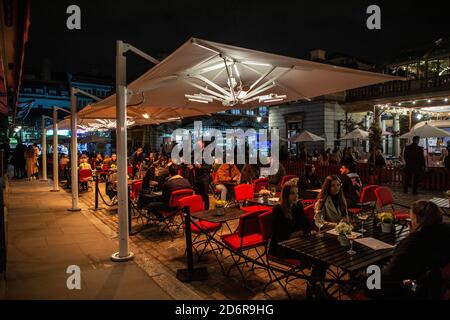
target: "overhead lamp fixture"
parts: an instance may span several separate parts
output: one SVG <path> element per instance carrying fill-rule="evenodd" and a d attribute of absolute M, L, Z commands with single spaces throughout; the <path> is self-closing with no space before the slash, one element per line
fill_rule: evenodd
<path fill-rule="evenodd" d="M 447 102 L 448 102 L 448 98 L 445 98 L 444 101 Z"/>
<path fill-rule="evenodd" d="M 202 103 L 209 103 L 213 101 L 213 98 L 209 96 L 201 94 L 197 94 L 191 95 L 185 94 L 185 97 L 190 101 Z"/>
<path fill-rule="evenodd" d="M 414 104 L 416 104 L 416 101 L 411 102 Z"/>
<path fill-rule="evenodd" d="M 145 112 L 142 116 L 144 117 L 142 118 L 148 119 L 151 117 L 146 113 Z"/>
<path fill-rule="evenodd" d="M 259 103 L 263 103 L 274 102 L 281 101 L 287 98 L 287 96 L 285 95 L 284 95 L 271 94 L 267 95 L 259 97 Z"/>
<path fill-rule="evenodd" d="M 427 102 L 430 103 L 431 101 L 431 99 L 428 99 Z"/>
<path fill-rule="evenodd" d="M 398 106 L 401 106 L 402 104 L 403 103 L 398 103 Z"/>
<path fill-rule="evenodd" d="M 257 118 L 257 122 L 261 122 L 262 121 L 262 117 L 258 116 Z"/>

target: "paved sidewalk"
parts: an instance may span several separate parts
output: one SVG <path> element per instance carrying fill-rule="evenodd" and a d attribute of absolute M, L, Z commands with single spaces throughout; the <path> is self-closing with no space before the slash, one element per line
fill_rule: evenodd
<path fill-rule="evenodd" d="M 70 205 L 70 195 L 62 190 L 58 193 L 48 192 L 51 188 L 48 183 L 36 181 L 29 182 L 21 181 L 13 181 L 9 183 L 8 218 L 8 262 L 5 280 L 0 280 L 0 299 L 173 299 L 172 295 L 163 290 L 154 279 L 162 272 L 155 273 L 151 277 L 138 266 L 136 262 L 115 263 L 110 260 L 110 255 L 118 250 L 118 245 L 113 232 L 103 224 L 89 217 L 89 211 L 84 208 L 83 212 L 72 213 L 66 210 Z M 81 269 L 81 290 L 68 290 L 65 283 L 70 275 L 65 272 L 69 265 L 78 265 Z"/>

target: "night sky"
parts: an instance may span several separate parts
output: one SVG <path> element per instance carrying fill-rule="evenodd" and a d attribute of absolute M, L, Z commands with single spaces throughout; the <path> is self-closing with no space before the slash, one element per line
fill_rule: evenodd
<path fill-rule="evenodd" d="M 25 55 L 25 73 L 39 73 L 44 58 L 51 59 L 52 71 L 97 72 L 110 76 L 114 76 L 115 40 L 121 39 L 158 58 L 170 53 L 191 37 L 195 37 L 300 58 L 308 58 L 310 49 L 322 48 L 332 52 L 342 52 L 375 63 L 382 63 L 396 56 L 400 50 L 431 43 L 440 38 L 450 37 L 450 20 L 448 10 L 445 6 L 448 1 L 425 1 L 419 6 L 410 1 L 281 1 L 249 1 L 245 0 L 209 1 L 136 0 L 116 1 L 94 1 L 66 0 L 54 1 L 32 0 L 30 39 Z M 82 30 L 71 31 L 66 28 L 66 7 L 74 3 L 81 7 Z M 366 25 L 366 9 L 371 3 L 381 6 L 381 30 L 367 30 Z M 129 77 L 134 78 L 152 66 L 138 57 L 129 57 Z"/>

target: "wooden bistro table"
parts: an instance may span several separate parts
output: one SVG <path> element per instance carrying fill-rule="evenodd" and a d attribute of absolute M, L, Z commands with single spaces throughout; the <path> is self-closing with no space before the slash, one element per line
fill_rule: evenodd
<path fill-rule="evenodd" d="M 256 197 L 249 199 L 247 199 L 247 202 L 251 204 L 262 205 L 271 207 L 275 206 L 280 203 L 278 196 L 278 201 L 275 201 L 274 198 L 262 197 L 262 196 L 260 197 Z"/>
<path fill-rule="evenodd" d="M 215 209 L 202 211 L 193 213 L 185 213 L 185 233 L 186 245 L 187 267 L 186 269 L 177 269 L 177 278 L 183 282 L 207 280 L 208 276 L 206 267 L 194 268 L 192 244 L 191 217 L 192 217 L 210 222 L 219 223 L 225 223 L 231 232 L 232 232 L 227 223 L 229 221 L 239 219 L 241 215 L 246 212 L 238 208 L 226 207 L 228 208 L 223 208 L 223 214 L 219 214 L 220 210 Z M 222 265 L 222 271 L 224 271 Z"/>
<path fill-rule="evenodd" d="M 443 209 L 444 214 L 449 215 L 450 206 L 450 202 L 448 198 L 440 198 L 434 197 L 436 198 L 429 199 L 431 200 L 429 201 L 434 203 L 442 209 Z"/>
<path fill-rule="evenodd" d="M 310 235 L 291 239 L 278 243 L 296 255 L 301 259 L 308 260 L 311 264 L 321 265 L 328 268 L 328 273 L 331 277 L 330 282 L 325 283 L 324 287 L 332 297 L 337 291 L 341 297 L 341 290 L 346 291 L 351 288 L 336 282 L 342 280 L 345 276 L 352 280 L 360 273 L 365 271 L 369 265 L 381 265 L 391 258 L 394 248 L 376 250 L 368 247 L 357 242 L 356 238 L 353 243 L 353 249 L 357 252 L 352 255 L 348 254 L 349 247 L 341 245 L 336 235 L 329 234 L 323 231 L 323 238 L 316 235 Z M 377 226 L 372 216 L 364 225 L 366 232 L 357 239 L 362 238 L 371 237 L 391 245 L 395 246 L 410 233 L 408 227 L 398 225 L 394 225 L 392 233 L 382 233 L 381 227 Z M 354 229 L 356 233 L 361 226 L 359 222 Z"/>

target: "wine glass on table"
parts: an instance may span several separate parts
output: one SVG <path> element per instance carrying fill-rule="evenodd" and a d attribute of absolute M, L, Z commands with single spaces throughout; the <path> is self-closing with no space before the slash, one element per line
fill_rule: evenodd
<path fill-rule="evenodd" d="M 369 214 L 367 212 L 361 211 L 357 216 L 358 218 L 361 222 L 361 229 L 357 230 L 360 231 L 362 233 L 366 232 L 367 230 L 364 229 L 364 222 L 369 218 Z"/>
<path fill-rule="evenodd" d="M 323 237 L 323 232 L 322 234 L 321 229 L 325 224 L 325 220 L 324 222 L 323 217 L 318 218 L 320 219 L 315 219 L 315 224 L 318 228 L 317 238 L 318 237 Z"/>
<path fill-rule="evenodd" d="M 353 255 L 357 253 L 357 252 L 353 250 L 353 242 L 358 236 L 358 234 L 352 232 L 352 233 L 345 236 L 349 239 L 350 243 L 350 249 L 346 252 L 350 255 Z"/>
<path fill-rule="evenodd" d="M 276 187 L 271 187 L 271 196 L 272 198 L 276 196 Z"/>

